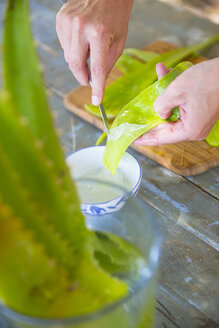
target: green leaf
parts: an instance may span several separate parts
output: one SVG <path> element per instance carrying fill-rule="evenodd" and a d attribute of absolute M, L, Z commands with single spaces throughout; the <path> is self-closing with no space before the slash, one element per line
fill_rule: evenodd
<path fill-rule="evenodd" d="M 137 69 L 141 68 L 143 65 L 143 63 L 134 58 L 129 56 L 124 53 L 119 57 L 115 65 L 122 73 L 129 73 L 135 71 Z"/>
<path fill-rule="evenodd" d="M 154 109 L 153 104 L 156 99 L 176 77 L 188 68 L 192 66 L 192 64 L 188 62 L 183 62 L 154 84 L 144 90 L 122 109 L 114 121 L 110 130 L 110 134 L 108 138 L 104 155 L 104 164 L 114 175 L 118 165 L 122 156 L 130 144 L 136 139 L 154 127 L 167 121 L 160 118 Z M 170 121 L 177 120 L 179 116 L 179 109 L 174 109 L 168 120 Z"/>
<path fill-rule="evenodd" d="M 107 133 L 108 132 L 104 131 L 97 140 L 95 145 L 97 146 L 101 144 L 105 139 L 107 137 Z"/>
<path fill-rule="evenodd" d="M 217 121 L 207 138 L 205 139 L 209 145 L 216 147 L 219 147 L 219 120 L 217 120 Z"/>
<path fill-rule="evenodd" d="M 75 186 L 72 182 L 69 171 L 66 165 L 61 147 L 60 147 L 56 133 L 54 129 L 51 114 L 49 108 L 38 58 L 31 32 L 29 17 L 28 0 L 8 0 L 8 4 L 6 13 L 3 40 L 3 62 L 5 86 L 6 90 L 10 93 L 12 100 L 16 105 L 16 109 L 21 119 L 27 121 L 28 126 L 32 133 L 40 142 L 42 149 L 54 167 L 56 175 L 64 189 L 68 193 L 69 199 L 69 203 L 74 202 L 74 198 L 76 194 Z"/>
<path fill-rule="evenodd" d="M 135 56 L 138 59 L 143 61 L 144 62 L 148 62 L 152 60 L 159 55 L 158 54 L 158 53 L 153 52 L 144 50 L 141 50 L 133 48 L 127 48 L 125 49 L 124 50 L 124 54 L 131 56 Z"/>

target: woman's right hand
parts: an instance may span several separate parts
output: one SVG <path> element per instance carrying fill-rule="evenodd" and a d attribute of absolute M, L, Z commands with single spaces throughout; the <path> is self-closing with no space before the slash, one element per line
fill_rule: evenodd
<path fill-rule="evenodd" d="M 99 105 L 102 100 L 104 95 L 105 81 L 111 69 L 123 50 L 127 34 L 129 18 L 132 6 L 133 0 L 72 0 L 65 4 L 61 9 L 57 15 L 57 33 L 64 52 L 65 59 L 69 65 L 72 72 L 80 84 L 84 85 L 88 85 L 88 73 L 86 65 L 87 60 L 90 54 L 90 60 L 92 83 L 92 101 L 94 105 Z"/>

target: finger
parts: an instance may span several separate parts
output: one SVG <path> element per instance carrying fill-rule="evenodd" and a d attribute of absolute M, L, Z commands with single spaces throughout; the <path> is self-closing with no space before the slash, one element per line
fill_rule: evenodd
<path fill-rule="evenodd" d="M 153 105 L 156 112 L 158 113 L 161 118 L 166 119 L 170 116 L 172 109 L 177 106 L 182 105 L 185 103 L 184 90 L 180 81 L 180 79 L 176 78 L 166 89 L 155 101 Z"/>
<path fill-rule="evenodd" d="M 59 11 L 56 17 L 56 30 L 60 44 L 62 48 L 64 48 L 63 41 L 63 34 L 62 29 L 61 18 L 61 14 Z"/>
<path fill-rule="evenodd" d="M 103 98 L 104 94 L 105 84 L 107 74 L 108 54 L 109 48 L 109 44 L 103 40 L 92 40 L 90 43 L 90 60 L 91 66 L 92 88 L 92 101 L 93 105 L 98 106 L 101 102 Z"/>
<path fill-rule="evenodd" d="M 168 73 L 168 69 L 166 67 L 163 63 L 158 63 L 156 66 L 156 72 L 158 77 L 158 81 L 160 79 Z"/>
<path fill-rule="evenodd" d="M 62 31 L 62 45 L 64 52 L 64 56 L 67 63 L 69 63 L 69 56 L 71 44 L 72 36 L 72 30 L 70 21 L 68 16 L 63 16 Z"/>
<path fill-rule="evenodd" d="M 134 144 L 137 145 L 151 146 L 155 146 L 179 142 L 188 139 L 188 137 L 182 121 L 178 121 L 180 122 L 170 123 L 165 123 L 156 128 L 153 129 L 139 138 L 135 140 Z"/>
<path fill-rule="evenodd" d="M 72 36 L 72 40 L 69 55 L 69 67 L 75 77 L 81 85 L 87 86 L 89 85 L 88 76 L 87 65 L 86 67 L 87 60 L 89 53 L 89 47 L 88 43 L 83 35 L 78 36 L 74 34 Z"/>
<path fill-rule="evenodd" d="M 123 51 L 124 47 L 124 42 L 120 40 L 120 41 L 113 42 L 113 43 L 110 48 L 108 54 L 107 74 L 107 78 L 110 72 L 117 60 L 121 55 Z"/>
<path fill-rule="evenodd" d="M 72 25 L 72 20 L 70 14 L 69 16 L 68 8 L 68 4 L 65 4 L 58 13 L 56 17 L 56 26 L 57 32 L 59 39 L 61 45 L 64 51 L 64 56 L 67 63 L 68 61 L 68 57 L 70 49 L 71 43 Z"/>

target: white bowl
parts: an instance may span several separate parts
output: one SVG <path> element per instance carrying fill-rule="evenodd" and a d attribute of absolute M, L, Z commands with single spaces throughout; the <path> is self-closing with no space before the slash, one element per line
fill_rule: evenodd
<path fill-rule="evenodd" d="M 69 156 L 66 161 L 70 168 L 71 174 L 76 183 L 81 203 L 82 212 L 86 215 L 102 215 L 119 210 L 125 203 L 130 196 L 135 196 L 139 188 L 142 174 L 140 164 L 134 156 L 127 152 L 123 155 L 114 177 L 105 167 L 102 160 L 105 146 L 95 146 L 93 147 L 89 147 L 78 151 Z"/>

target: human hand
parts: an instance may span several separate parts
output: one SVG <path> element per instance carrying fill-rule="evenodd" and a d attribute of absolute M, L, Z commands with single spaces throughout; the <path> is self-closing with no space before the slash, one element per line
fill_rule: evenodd
<path fill-rule="evenodd" d="M 64 51 L 65 59 L 74 75 L 80 84 L 85 85 L 89 85 L 86 63 L 90 54 L 90 60 L 92 83 L 92 99 L 93 105 L 99 105 L 104 95 L 105 81 L 111 69 L 123 50 L 127 34 L 129 18 L 132 6 L 133 0 L 72 0 L 65 4 L 61 9 L 57 15 L 57 19 L 56 28 L 60 43 Z"/>
<path fill-rule="evenodd" d="M 207 137 L 219 117 L 219 58 L 215 58 L 198 64 L 191 67 L 176 78 L 156 100 L 154 103 L 154 108 L 159 115 L 164 119 L 168 118 L 173 108 L 179 105 L 180 111 L 180 121 L 176 122 L 170 122 L 162 124 L 154 128 L 139 138 L 135 142 L 136 145 L 145 145 L 152 146 L 173 143 L 188 140 L 201 140 Z M 158 63 L 156 68 L 157 74 L 159 79 L 165 75 L 168 71 L 162 63 Z"/>

